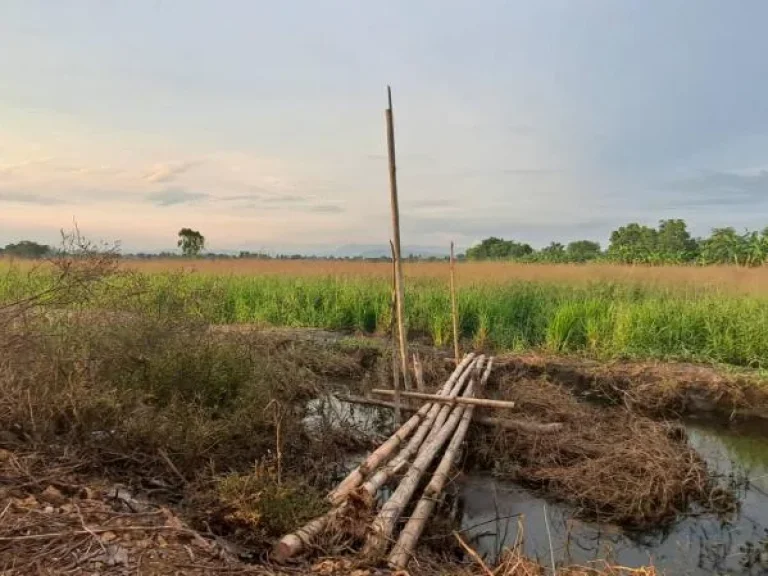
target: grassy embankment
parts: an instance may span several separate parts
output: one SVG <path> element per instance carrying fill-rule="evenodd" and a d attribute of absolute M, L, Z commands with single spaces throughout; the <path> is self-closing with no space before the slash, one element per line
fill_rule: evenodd
<path fill-rule="evenodd" d="M 631 357 L 711 361 L 739 366 L 762 367 L 768 366 L 768 299 L 761 290 L 768 285 L 767 271 L 723 267 L 719 268 L 519 265 L 500 263 L 470 263 L 459 266 L 461 337 L 475 346 L 509 350 L 542 349 L 554 352 L 585 353 L 600 358 Z M 390 300 L 389 265 L 346 262 L 194 262 L 142 262 L 135 266 L 137 289 L 142 295 L 126 302 L 124 307 L 185 312 L 211 323 L 249 323 L 382 333 L 390 327 Z M 407 310 L 409 331 L 413 337 L 426 336 L 438 345 L 447 344 L 452 338 L 446 264 L 425 263 L 408 265 Z M 46 284 L 45 274 L 28 275 L 17 268 L 0 275 L 0 302 Z"/>

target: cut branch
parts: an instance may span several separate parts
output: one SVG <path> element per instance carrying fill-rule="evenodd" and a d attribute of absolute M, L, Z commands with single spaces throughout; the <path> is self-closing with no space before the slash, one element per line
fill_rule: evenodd
<path fill-rule="evenodd" d="M 417 392 L 401 392 L 401 397 L 428 400 L 448 404 L 460 404 L 487 407 L 487 408 L 510 409 L 515 407 L 515 403 L 511 401 L 507 401 L 490 399 L 461 397 L 451 398 L 443 396 Z M 379 395 L 390 396 L 394 395 L 394 391 L 386 389 L 373 389 L 371 392 Z"/>

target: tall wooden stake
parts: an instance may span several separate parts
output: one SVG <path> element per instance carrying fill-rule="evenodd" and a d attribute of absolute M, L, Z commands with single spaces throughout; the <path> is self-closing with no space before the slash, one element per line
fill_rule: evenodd
<path fill-rule="evenodd" d="M 459 327 L 455 283 L 455 268 L 454 243 L 452 240 L 450 247 L 450 281 L 451 301 L 452 313 L 453 329 L 454 345 L 455 361 L 457 366 L 461 360 L 460 356 L 459 341 Z"/>
<path fill-rule="evenodd" d="M 394 128 L 391 89 L 388 85 L 387 89 L 388 97 L 388 107 L 385 113 L 386 119 L 389 167 L 393 237 L 397 299 L 397 315 L 401 365 L 403 377 L 403 383 L 406 390 L 411 390 L 408 363 L 407 337 L 404 322 L 404 285 L 402 269 L 398 195 L 396 173 Z"/>
<path fill-rule="evenodd" d="M 396 255 L 393 242 L 390 239 L 390 245 L 392 256 L 392 283 L 391 306 L 391 321 L 390 326 L 392 341 L 392 364 L 394 397 L 395 409 L 394 413 L 395 425 L 399 427 L 401 423 L 400 382 L 399 375 L 400 369 L 398 361 L 398 352 L 397 348 L 398 338 L 398 332 L 396 328 L 397 306 L 397 278 Z"/>

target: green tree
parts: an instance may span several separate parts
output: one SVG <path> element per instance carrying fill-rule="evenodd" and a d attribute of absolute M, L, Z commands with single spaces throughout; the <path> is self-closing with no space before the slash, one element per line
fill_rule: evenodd
<path fill-rule="evenodd" d="M 472 260 L 487 260 L 516 259 L 523 258 L 532 254 L 534 250 L 529 244 L 516 242 L 495 237 L 490 237 L 480 242 L 480 244 L 473 246 L 466 251 L 466 258 Z"/>
<path fill-rule="evenodd" d="M 747 260 L 748 244 L 745 237 L 738 234 L 733 227 L 714 228 L 710 236 L 702 241 L 701 258 L 704 264 L 745 264 Z"/>
<path fill-rule="evenodd" d="M 4 249 L 0 250 L 0 254 L 7 256 L 22 258 L 34 259 L 45 258 L 53 253 L 51 246 L 40 244 L 36 242 L 27 240 L 23 240 L 17 243 L 13 243 L 6 245 Z"/>
<path fill-rule="evenodd" d="M 597 242 L 586 240 L 571 241 L 567 246 L 566 251 L 567 260 L 573 262 L 584 262 L 596 259 L 600 256 L 601 252 L 600 244 Z"/>
<path fill-rule="evenodd" d="M 693 239 L 688 231 L 685 221 L 681 219 L 660 220 L 657 235 L 658 256 L 664 261 L 677 263 L 684 262 L 689 262 L 695 259 L 698 254 L 698 243 Z"/>
<path fill-rule="evenodd" d="M 194 257 L 198 256 L 205 246 L 205 237 L 197 231 L 189 228 L 182 228 L 178 233 L 178 245 L 181 249 L 184 256 L 189 257 Z"/>
<path fill-rule="evenodd" d="M 565 262 L 567 258 L 565 248 L 563 244 L 556 242 L 551 242 L 548 246 L 540 250 L 538 254 L 540 261 L 545 262 L 558 263 Z"/>
<path fill-rule="evenodd" d="M 635 223 L 631 223 L 612 232 L 608 251 L 608 255 L 614 260 L 625 263 L 653 263 L 658 261 L 658 233 L 656 229 Z"/>

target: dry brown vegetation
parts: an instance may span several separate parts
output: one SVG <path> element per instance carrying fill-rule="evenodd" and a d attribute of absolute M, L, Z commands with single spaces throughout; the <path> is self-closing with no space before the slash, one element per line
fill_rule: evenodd
<path fill-rule="evenodd" d="M 0 566 L 7 574 L 58 573 L 65 568 L 74 574 L 139 572 L 160 574 L 225 572 L 267 574 L 304 572 L 372 576 L 381 570 L 342 559 L 322 560 L 289 569 L 246 565 L 221 537 L 245 546 L 254 561 L 276 538 L 324 509 L 323 495 L 338 479 L 348 454 L 368 450 L 374 440 L 353 429 L 322 421 L 318 432 L 310 434 L 302 423 L 309 400 L 343 388 L 359 393 L 390 382 L 391 362 L 380 340 L 342 339 L 326 333 L 299 338 L 288 330 L 211 330 L 208 324 L 168 312 L 112 314 L 73 305 L 63 314 L 34 301 L 0 310 L 0 394 Z M 616 407 L 604 411 L 578 400 L 563 387 L 535 378 L 520 378 L 519 367 L 503 371 L 495 383 L 500 396 L 516 399 L 523 417 L 564 422 L 566 433 L 541 439 L 524 432 L 492 432 L 479 443 L 477 463 L 501 462 L 496 470 L 544 488 L 547 493 L 592 511 L 598 517 L 636 526 L 668 521 L 690 501 L 711 504 L 727 503 L 727 497 L 713 490 L 705 469 L 672 428 Z M 86 303 L 89 285 L 100 273 L 115 274 L 110 259 L 107 265 L 81 268 L 75 260 L 57 287 L 66 304 Z M 429 545 L 412 573 L 488 574 L 484 568 L 455 555 L 430 559 Z M 422 353 L 428 385 L 443 382 L 451 368 L 435 350 Z M 509 575 L 544 574 L 542 567 L 510 552 L 496 573 Z M 143 495 L 140 510 L 109 494 L 118 482 Z M 607 566 L 563 569 L 560 574 L 636 573 Z M 108 295 L 125 299 L 125 292 Z"/>
<path fill-rule="evenodd" d="M 595 282 L 616 282 L 669 286 L 714 287 L 745 294 L 765 294 L 768 290 L 768 267 L 750 268 L 731 266 L 654 266 L 603 264 L 536 264 L 505 262 L 463 262 L 458 264 L 457 279 L 460 285 L 479 283 L 502 283 L 516 281 L 549 282 L 572 284 L 583 284 Z M 215 275 L 257 275 L 368 277 L 390 280 L 391 276 L 391 263 L 381 262 L 307 260 L 190 260 L 168 259 L 169 260 L 125 261 L 124 267 L 145 272 L 165 272 L 185 270 Z M 447 283 L 449 272 L 447 263 L 441 262 L 404 263 L 404 271 L 407 278 L 438 279 Z"/>
<path fill-rule="evenodd" d="M 655 421 L 619 406 L 599 406 L 578 400 L 568 389 L 545 378 L 527 379 L 501 370 L 494 383 L 498 397 L 515 401 L 522 417 L 538 422 L 559 422 L 564 425 L 559 433 L 543 435 L 523 430 L 498 432 L 475 429 L 472 453 L 479 461 L 491 466 L 497 475 L 544 489 L 547 493 L 574 505 L 581 516 L 634 528 L 660 527 L 673 521 L 694 502 L 709 510 L 728 513 L 734 506 L 733 496 L 712 482 L 705 463 L 687 443 L 684 431 L 678 425 Z"/>

